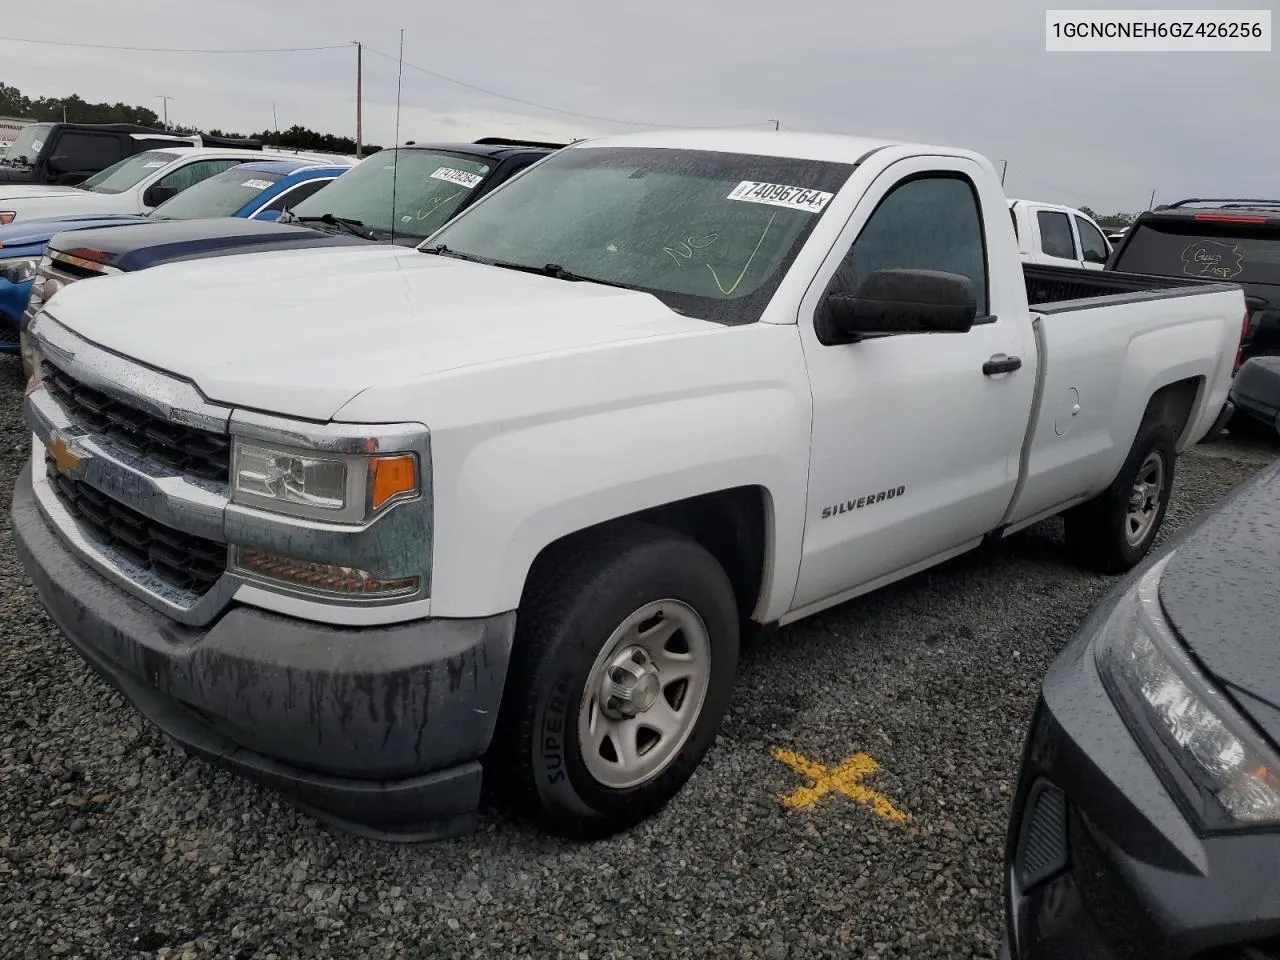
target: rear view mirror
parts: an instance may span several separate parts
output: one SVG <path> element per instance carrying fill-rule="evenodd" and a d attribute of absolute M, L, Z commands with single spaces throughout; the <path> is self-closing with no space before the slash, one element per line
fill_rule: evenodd
<path fill-rule="evenodd" d="M 156 184 L 147 189 L 143 198 L 143 204 L 148 207 L 156 207 L 177 195 L 179 191 L 175 187 Z"/>
<path fill-rule="evenodd" d="M 819 327 L 819 338 L 827 344 L 852 342 L 869 335 L 917 333 L 965 333 L 971 328 L 977 314 L 976 299 L 972 282 L 965 276 L 939 271 L 903 269 L 887 269 L 874 272 L 851 294 L 834 292 L 826 298 L 823 321 Z"/>

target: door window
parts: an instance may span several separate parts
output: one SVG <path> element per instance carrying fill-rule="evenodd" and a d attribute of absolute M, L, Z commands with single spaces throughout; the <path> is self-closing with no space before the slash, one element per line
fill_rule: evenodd
<path fill-rule="evenodd" d="M 282 211 L 287 207 L 292 207 L 317 192 L 332 181 L 327 178 L 319 178 L 306 181 L 280 194 L 261 210 L 257 211 L 256 216 L 268 211 Z"/>
<path fill-rule="evenodd" d="M 1047 256 L 1073 260 L 1077 259 L 1068 215 L 1061 212 L 1040 210 L 1036 213 L 1041 237 L 1041 250 Z"/>
<path fill-rule="evenodd" d="M 194 161 L 185 165 L 164 176 L 156 185 L 173 188 L 179 192 L 195 184 L 235 166 L 248 162 L 246 159 L 234 158 L 218 158 Z"/>
<path fill-rule="evenodd" d="M 1106 264 L 1110 250 L 1102 233 L 1088 221 L 1076 215 L 1075 220 L 1080 240 L 1083 260 L 1090 263 Z"/>
<path fill-rule="evenodd" d="M 95 134 L 75 132 L 66 132 L 59 138 L 53 149 L 53 155 L 66 158 L 61 160 L 59 166 L 67 172 L 96 172 L 112 165 L 122 158 L 121 142 L 115 137 Z"/>
<path fill-rule="evenodd" d="M 978 199 L 971 183 L 965 177 L 931 175 L 901 182 L 884 197 L 862 229 L 826 292 L 853 293 L 872 272 L 884 269 L 916 269 L 942 271 L 961 275 L 972 281 L 979 318 L 987 315 L 988 289 L 984 234 Z"/>

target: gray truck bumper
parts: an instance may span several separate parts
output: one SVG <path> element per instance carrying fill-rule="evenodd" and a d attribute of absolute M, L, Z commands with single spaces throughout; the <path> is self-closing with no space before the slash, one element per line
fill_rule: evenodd
<path fill-rule="evenodd" d="M 411 841 L 454 835 L 473 827 L 482 778 L 480 762 L 494 732 L 514 629 L 515 613 L 477 620 L 428 619 L 394 626 L 361 629 L 333 627 L 236 606 L 205 630 L 180 625 L 129 596 L 78 560 L 45 520 L 34 498 L 29 465 L 18 478 L 12 504 L 13 529 L 19 554 L 48 611 L 76 651 L 159 728 L 186 748 L 274 789 L 297 806 L 348 831 L 384 840 Z"/>

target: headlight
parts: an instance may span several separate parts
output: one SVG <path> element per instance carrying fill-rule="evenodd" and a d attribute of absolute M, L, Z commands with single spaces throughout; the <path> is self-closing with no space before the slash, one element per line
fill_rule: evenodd
<path fill-rule="evenodd" d="M 415 454 L 361 456 L 292 448 L 237 438 L 234 442 L 231 477 L 232 501 L 246 505 L 307 518 L 343 523 L 363 523 L 393 503 L 416 496 L 419 491 L 418 462 Z"/>
<path fill-rule="evenodd" d="M 1173 759 L 1183 776 L 1170 776 L 1207 828 L 1241 827 L 1280 821 L 1280 757 L 1195 664 L 1167 624 L 1158 597 L 1158 585 L 1172 554 L 1154 566 L 1121 600 L 1102 630 L 1096 644 L 1096 657 L 1105 686 L 1139 738 L 1151 752 Z M 1165 763 L 1155 764 L 1167 776 L 1175 772 Z"/>
<path fill-rule="evenodd" d="M 6 280 L 12 284 L 19 284 L 34 280 L 41 258 L 37 257 L 19 257 L 6 260 L 0 260 L 0 279 Z"/>
<path fill-rule="evenodd" d="M 6 225 L 12 223 L 16 216 L 16 212 L 12 211 L 0 211 L 0 225 Z"/>

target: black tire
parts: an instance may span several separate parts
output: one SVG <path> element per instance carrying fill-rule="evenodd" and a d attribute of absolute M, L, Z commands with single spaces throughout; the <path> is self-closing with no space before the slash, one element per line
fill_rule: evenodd
<path fill-rule="evenodd" d="M 1137 565 L 1146 555 L 1158 535 L 1168 508 L 1176 463 L 1175 436 L 1164 421 L 1149 419 L 1142 423 L 1128 456 L 1111 485 L 1096 498 L 1069 511 L 1064 515 L 1067 546 L 1073 558 L 1084 566 L 1106 574 L 1122 573 Z M 1129 500 L 1140 469 L 1154 455 L 1163 459 L 1163 469 L 1158 508 L 1153 522 L 1138 542 L 1131 542 L 1127 534 Z"/>
<path fill-rule="evenodd" d="M 715 740 L 732 695 L 739 651 L 739 621 L 733 588 L 721 565 L 697 541 L 659 527 L 636 523 L 616 526 L 585 542 L 570 542 L 537 561 L 518 612 L 515 641 L 495 743 L 486 762 L 486 779 L 521 813 L 553 833 L 579 839 L 601 838 L 632 827 L 660 810 L 683 786 Z M 710 665 L 702 707 L 683 745 L 664 769 L 637 786 L 617 790 L 601 783 L 587 770 L 577 732 L 579 714 L 591 668 L 614 630 L 636 611 L 657 600 L 680 600 L 698 613 L 709 639 Z"/>

